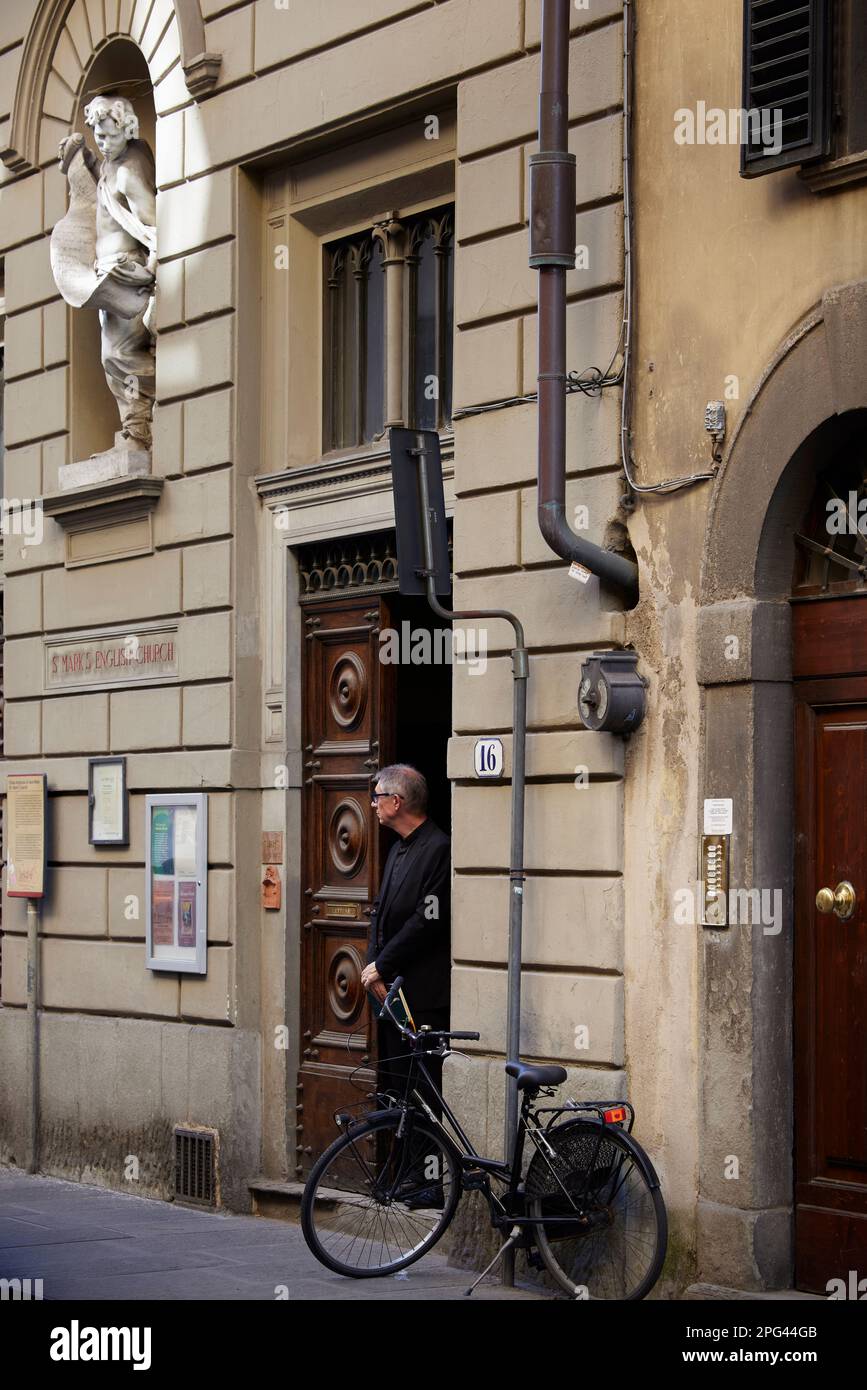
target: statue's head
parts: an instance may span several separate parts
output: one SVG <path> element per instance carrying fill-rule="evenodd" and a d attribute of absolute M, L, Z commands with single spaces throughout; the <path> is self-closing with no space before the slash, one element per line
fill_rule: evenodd
<path fill-rule="evenodd" d="M 126 97 L 97 96 L 87 105 L 84 112 L 86 124 L 93 128 L 95 142 L 102 156 L 109 160 L 117 159 L 124 151 L 130 140 L 137 139 L 139 134 L 139 123 L 132 104 Z"/>

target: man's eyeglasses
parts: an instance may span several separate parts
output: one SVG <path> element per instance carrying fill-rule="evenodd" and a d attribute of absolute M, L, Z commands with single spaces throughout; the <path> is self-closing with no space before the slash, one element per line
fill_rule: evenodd
<path fill-rule="evenodd" d="M 374 791 L 370 795 L 371 803 L 375 805 L 380 798 L 385 797 L 394 796 L 399 798 L 399 794 L 387 791 L 382 791 L 378 792 Z"/>

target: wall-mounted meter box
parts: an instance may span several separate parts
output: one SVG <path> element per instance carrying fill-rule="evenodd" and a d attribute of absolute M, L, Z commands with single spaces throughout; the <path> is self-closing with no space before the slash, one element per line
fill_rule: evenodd
<path fill-rule="evenodd" d="M 593 731 L 604 731 L 621 734 L 631 733 L 639 727 L 644 717 L 646 705 L 646 683 L 637 670 L 638 653 L 634 651 L 610 651 L 594 653 L 582 664 L 578 697 L 579 714 L 586 728 Z"/>

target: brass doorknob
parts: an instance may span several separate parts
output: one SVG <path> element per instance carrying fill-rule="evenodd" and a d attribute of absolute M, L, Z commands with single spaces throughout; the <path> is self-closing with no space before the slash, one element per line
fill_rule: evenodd
<path fill-rule="evenodd" d="M 816 907 L 819 912 L 826 915 L 833 912 L 840 920 L 846 920 L 853 915 L 856 904 L 856 896 L 854 888 L 849 881 L 842 880 L 834 890 L 827 887 L 821 888 L 816 896 Z"/>

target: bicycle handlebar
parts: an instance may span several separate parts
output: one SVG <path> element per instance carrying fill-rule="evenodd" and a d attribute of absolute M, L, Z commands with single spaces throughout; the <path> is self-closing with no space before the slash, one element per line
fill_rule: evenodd
<path fill-rule="evenodd" d="M 382 1005 L 383 1012 L 387 1013 L 402 1035 L 417 1039 L 422 1036 L 446 1038 L 452 1038 L 460 1040 L 480 1040 L 480 1033 L 472 1031 L 426 1030 L 424 1034 L 420 1032 L 415 1033 L 404 1024 L 402 1024 L 395 1018 L 391 1008 L 392 1003 L 403 983 L 403 977 L 397 977 L 392 984 Z"/>
<path fill-rule="evenodd" d="M 389 1009 L 393 1000 L 402 986 L 403 982 L 403 977 L 397 977 L 392 984 L 382 1005 L 383 1009 Z"/>

